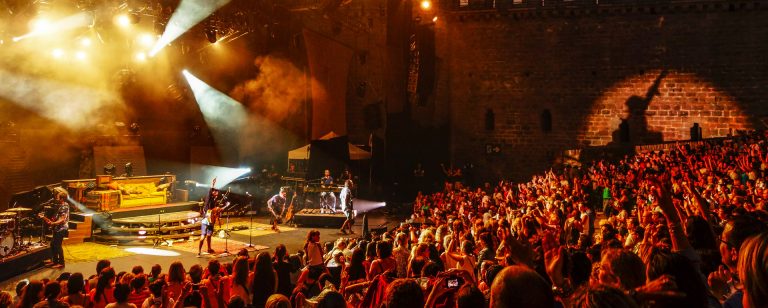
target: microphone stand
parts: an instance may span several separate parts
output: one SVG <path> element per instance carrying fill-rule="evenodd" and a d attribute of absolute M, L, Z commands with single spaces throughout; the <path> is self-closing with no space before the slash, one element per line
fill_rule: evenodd
<path fill-rule="evenodd" d="M 250 210 L 249 213 L 250 218 L 249 229 L 249 243 L 244 247 L 250 248 L 254 248 L 256 247 L 252 244 L 252 240 L 253 220 L 253 201 L 251 198 L 249 205 Z M 251 196 L 247 191 L 246 194 L 247 196 L 251 197 Z"/>
<path fill-rule="evenodd" d="M 226 219 L 225 228 L 221 231 L 224 231 L 225 245 L 225 250 L 218 256 L 222 257 L 226 257 L 230 255 L 230 253 L 228 250 L 228 238 L 230 237 L 230 233 L 229 228 L 228 229 L 229 223 L 230 214 L 228 211 L 226 215 Z M 229 206 L 225 206 L 222 210 L 223 213 L 225 209 L 227 211 Z"/>

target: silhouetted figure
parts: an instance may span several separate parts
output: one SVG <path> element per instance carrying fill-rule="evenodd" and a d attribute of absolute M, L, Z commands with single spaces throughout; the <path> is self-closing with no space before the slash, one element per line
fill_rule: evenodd
<path fill-rule="evenodd" d="M 668 73 L 665 69 L 658 76 L 648 90 L 644 97 L 638 96 L 632 96 L 625 102 L 629 110 L 627 118 L 623 119 L 618 129 L 612 133 L 612 144 L 628 142 L 634 144 L 647 144 L 660 143 L 663 141 L 662 134 L 658 132 L 649 131 L 647 120 L 645 113 L 654 97 L 659 94 L 659 87 L 662 80 Z"/>

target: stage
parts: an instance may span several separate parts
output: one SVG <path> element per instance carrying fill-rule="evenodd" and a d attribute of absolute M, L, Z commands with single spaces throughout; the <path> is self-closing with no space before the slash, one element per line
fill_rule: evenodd
<path fill-rule="evenodd" d="M 0 259 L 0 264 L 2 264 L 2 270 L 0 270 L 0 281 L 4 281 L 15 276 L 20 275 L 35 270 L 44 266 L 44 260 L 50 259 L 51 253 L 49 246 L 45 245 L 41 245 L 33 248 L 30 248 L 28 252 L 24 252 L 16 254 L 8 258 L 4 258 Z"/>

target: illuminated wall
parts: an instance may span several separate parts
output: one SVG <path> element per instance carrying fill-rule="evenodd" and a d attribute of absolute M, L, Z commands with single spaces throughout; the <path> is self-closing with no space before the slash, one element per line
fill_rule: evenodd
<path fill-rule="evenodd" d="M 768 114 L 764 99 L 768 96 L 768 61 L 764 55 L 767 49 L 768 11 L 751 3 L 730 5 L 711 1 L 693 5 L 623 6 L 576 8 L 442 12 L 436 26 L 437 74 L 435 103 L 448 111 L 451 130 L 451 156 L 456 166 L 470 161 L 492 176 L 525 178 L 550 166 L 562 150 L 616 144 L 620 124 L 624 118 L 630 128 L 630 142 L 635 144 L 689 139 L 692 123 L 700 123 L 705 138 L 727 135 L 732 130 L 765 128 L 760 120 Z M 486 124 L 489 112 L 493 114 L 493 125 Z M 551 120 L 551 127 L 545 125 L 546 112 Z"/>

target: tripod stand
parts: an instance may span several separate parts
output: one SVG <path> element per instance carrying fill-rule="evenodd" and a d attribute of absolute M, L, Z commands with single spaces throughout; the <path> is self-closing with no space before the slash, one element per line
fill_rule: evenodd
<path fill-rule="evenodd" d="M 161 245 L 161 243 L 165 242 L 167 240 L 162 237 L 161 222 L 161 216 L 164 212 L 164 210 L 160 210 L 158 214 L 158 226 L 156 235 L 155 240 L 153 245 L 153 249 Z"/>
<path fill-rule="evenodd" d="M 230 236 L 230 232 L 229 227 L 228 229 L 229 223 L 230 214 L 228 211 L 226 215 L 226 219 L 225 228 L 221 230 L 220 231 L 220 236 L 218 237 L 224 237 L 225 241 L 225 250 L 218 256 L 222 257 L 230 256 L 230 252 L 228 250 L 228 239 Z"/>

